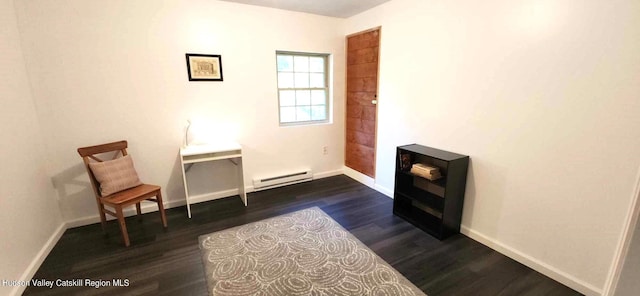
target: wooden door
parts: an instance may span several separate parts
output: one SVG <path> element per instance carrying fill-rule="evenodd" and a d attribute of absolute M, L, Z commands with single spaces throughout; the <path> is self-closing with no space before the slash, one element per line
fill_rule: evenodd
<path fill-rule="evenodd" d="M 377 98 L 379 43 L 380 39 L 380 28 L 371 30 L 347 36 L 347 72 L 346 140 L 345 162 L 346 166 L 373 178 L 375 177 L 375 157 Z"/>

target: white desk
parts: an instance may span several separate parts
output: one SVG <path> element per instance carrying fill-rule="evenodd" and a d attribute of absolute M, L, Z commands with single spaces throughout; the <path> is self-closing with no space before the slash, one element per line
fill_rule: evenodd
<path fill-rule="evenodd" d="M 191 218 L 191 214 L 186 172 L 189 170 L 190 166 L 196 163 L 203 162 L 221 160 L 231 160 L 238 168 L 238 190 L 240 196 L 246 207 L 247 203 L 247 196 L 245 191 L 243 170 L 242 161 L 242 148 L 238 143 L 232 142 L 226 142 L 224 143 L 220 143 L 201 145 L 191 145 L 180 149 L 180 156 L 182 168 L 182 172 L 188 213 L 189 218 Z M 188 165 L 187 169 L 184 165 Z"/>

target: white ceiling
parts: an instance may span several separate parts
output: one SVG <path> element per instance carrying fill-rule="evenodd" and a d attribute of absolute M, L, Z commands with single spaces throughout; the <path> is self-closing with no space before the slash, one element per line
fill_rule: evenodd
<path fill-rule="evenodd" d="M 345 18 L 350 17 L 391 0 L 221 0 L 223 1 L 254 5 L 308 13 L 334 17 Z"/>

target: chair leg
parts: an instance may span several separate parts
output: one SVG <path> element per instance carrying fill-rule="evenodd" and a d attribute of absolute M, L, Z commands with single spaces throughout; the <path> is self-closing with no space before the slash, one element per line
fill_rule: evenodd
<path fill-rule="evenodd" d="M 156 196 L 156 198 L 161 218 L 164 228 L 167 228 L 167 223 L 166 216 L 164 208 L 163 203 L 161 192 L 159 189 L 158 192 Z"/>
<path fill-rule="evenodd" d="M 142 221 L 142 209 L 140 207 L 140 203 L 137 203 L 136 206 L 136 214 L 138 218 L 138 221 Z"/>
<path fill-rule="evenodd" d="M 125 222 L 125 219 L 123 213 L 122 207 L 118 206 L 116 209 L 117 218 L 119 223 L 123 239 L 125 245 L 127 248 L 130 244 L 129 238 Z"/>
<path fill-rule="evenodd" d="M 106 216 L 104 210 L 104 204 L 103 204 L 98 200 L 97 199 L 97 203 L 99 211 L 101 222 L 102 229 L 106 234 Z"/>

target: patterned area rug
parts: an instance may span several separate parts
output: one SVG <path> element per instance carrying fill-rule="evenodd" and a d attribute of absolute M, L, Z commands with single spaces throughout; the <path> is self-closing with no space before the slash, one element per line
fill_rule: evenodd
<path fill-rule="evenodd" d="M 307 209 L 201 236 L 199 240 L 204 263 L 208 290 L 210 295 L 356 295 L 425 295 L 425 294 L 317 207 Z"/>

